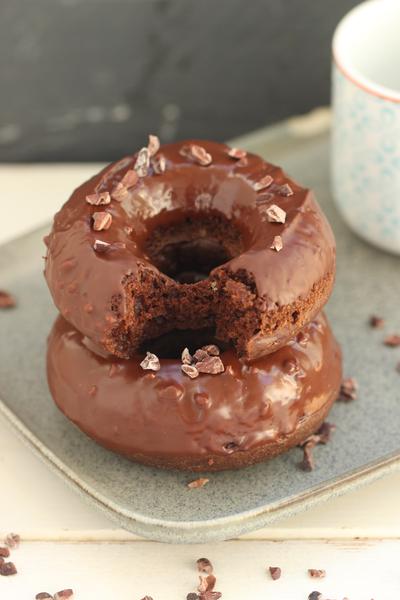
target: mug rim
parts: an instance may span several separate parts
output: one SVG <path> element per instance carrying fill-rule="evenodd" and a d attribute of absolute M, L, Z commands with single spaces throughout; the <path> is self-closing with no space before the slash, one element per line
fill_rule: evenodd
<path fill-rule="evenodd" d="M 349 20 L 353 19 L 357 14 L 369 9 L 371 5 L 379 3 L 394 4 L 394 0 L 368 0 L 358 5 L 349 11 L 339 22 L 335 30 L 332 41 L 332 55 L 333 61 L 336 66 L 348 80 L 370 94 L 395 103 L 400 103 L 400 92 L 393 89 L 377 83 L 369 78 L 363 75 L 357 68 L 352 65 L 346 64 L 346 60 L 339 48 L 343 31 Z"/>

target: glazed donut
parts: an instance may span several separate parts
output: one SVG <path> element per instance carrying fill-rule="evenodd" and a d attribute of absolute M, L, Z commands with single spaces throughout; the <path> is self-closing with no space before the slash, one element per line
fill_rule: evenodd
<path fill-rule="evenodd" d="M 62 412 L 80 429 L 100 444 L 135 461 L 158 467 L 193 470 L 219 470 L 243 467 L 277 455 L 298 444 L 320 427 L 337 395 L 341 381 L 341 353 L 324 315 L 320 314 L 290 342 L 275 353 L 263 357 L 249 364 L 237 357 L 231 349 L 222 352 L 220 356 L 225 371 L 216 374 L 201 373 L 193 379 L 183 372 L 180 358 L 162 358 L 163 354 L 179 356 L 186 333 L 193 338 L 193 332 L 182 332 L 182 338 L 171 336 L 157 341 L 160 367 L 157 371 L 145 370 L 141 367 L 142 355 L 128 360 L 99 356 L 87 348 L 85 337 L 59 316 L 48 339 L 47 368 L 49 385 L 54 400 Z M 210 339 L 204 331 L 195 341 L 199 345 Z"/>
<path fill-rule="evenodd" d="M 172 330 L 213 328 L 218 342 L 232 345 L 239 355 L 249 360 L 271 353 L 285 344 L 321 310 L 330 295 L 335 276 L 335 243 L 331 229 L 310 191 L 288 178 L 281 169 L 252 154 L 229 148 L 223 144 L 196 140 L 160 146 L 152 135 L 149 147 L 108 167 L 78 188 L 56 216 L 51 233 L 46 240 L 48 247 L 45 275 L 54 301 L 62 316 L 97 347 L 119 357 L 129 358 L 145 347 L 148 341 Z"/>

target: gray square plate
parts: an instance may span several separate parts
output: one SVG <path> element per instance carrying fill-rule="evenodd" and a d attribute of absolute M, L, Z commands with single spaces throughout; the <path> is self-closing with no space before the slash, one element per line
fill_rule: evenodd
<path fill-rule="evenodd" d="M 366 245 L 352 234 L 337 216 L 328 191 L 328 162 L 329 140 L 326 133 L 303 137 L 295 136 L 289 123 L 241 139 L 237 144 L 260 153 L 281 164 L 296 178 L 314 188 L 335 229 L 338 245 L 338 271 L 336 289 L 327 309 L 333 328 L 344 349 L 346 373 L 357 378 L 360 384 L 360 399 L 348 405 L 338 404 L 333 408 L 330 420 L 337 424 L 337 430 L 331 444 L 316 450 L 317 468 L 313 473 L 302 473 L 296 466 L 302 454 L 297 448 L 272 461 L 236 472 L 227 472 L 210 475 L 210 483 L 204 489 L 188 491 L 186 483 L 195 477 L 185 473 L 161 471 L 134 464 L 99 447 L 73 427 L 56 409 L 48 393 L 45 375 L 45 350 L 46 336 L 56 315 L 42 276 L 43 231 L 37 231 L 2 247 L 0 254 L 1 287 L 11 290 L 18 297 L 18 309 L 0 312 L 0 411 L 32 448 L 70 484 L 88 500 L 103 510 L 122 527 L 155 540 L 174 542 L 200 542 L 224 539 L 264 526 L 276 519 L 307 508 L 312 504 L 344 491 L 400 465 L 400 375 L 394 368 L 400 357 L 400 351 L 382 346 L 384 332 L 367 327 L 368 316 L 374 312 L 387 318 L 387 332 L 400 332 L 399 300 L 400 296 L 399 258 L 382 253 Z"/>

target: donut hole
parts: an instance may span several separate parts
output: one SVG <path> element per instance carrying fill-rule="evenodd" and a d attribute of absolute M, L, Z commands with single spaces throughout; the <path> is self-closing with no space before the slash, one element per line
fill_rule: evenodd
<path fill-rule="evenodd" d="M 147 351 L 154 353 L 160 358 L 165 359 L 180 359 L 184 348 L 188 348 L 191 354 L 203 346 L 210 344 L 215 344 L 219 347 L 221 351 L 225 349 L 220 342 L 216 340 L 214 328 L 204 328 L 196 330 L 173 330 L 156 338 L 149 340 L 141 347 L 140 352 L 144 354 Z"/>
<path fill-rule="evenodd" d="M 157 226 L 152 230 L 145 243 L 145 251 L 150 261 L 162 272 L 180 284 L 195 284 L 207 278 L 213 269 L 225 263 L 243 252 L 244 246 L 242 233 L 234 222 L 219 214 L 197 214 L 187 216 L 167 225 Z"/>

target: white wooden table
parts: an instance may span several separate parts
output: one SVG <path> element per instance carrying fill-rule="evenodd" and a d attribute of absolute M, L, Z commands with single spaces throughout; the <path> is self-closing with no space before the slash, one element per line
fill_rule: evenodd
<path fill-rule="evenodd" d="M 18 532 L 22 537 L 21 547 L 12 554 L 19 572 L 15 577 L 0 577 L 0 600 L 30 600 L 38 592 L 73 587 L 76 600 L 140 599 L 147 594 L 158 600 L 185 600 L 187 592 L 194 591 L 198 577 L 193 563 L 199 556 L 207 556 L 214 564 L 217 577 L 217 589 L 221 591 L 225 600 L 306 600 L 311 590 L 320 590 L 330 599 L 371 600 L 400 599 L 400 473 L 395 473 L 372 484 L 255 533 L 228 542 L 198 546 L 170 546 L 142 540 L 118 528 L 71 490 L 18 440 L 7 424 L 0 419 L 0 538 L 10 531 Z M 4 242 L 48 221 L 72 188 L 98 169 L 98 165 L 7 166 L 0 166 L 1 209 L 0 242 Z M 307 568 L 322 568 L 328 572 L 325 580 L 311 580 L 307 574 Z M 266 571 L 268 565 L 282 567 L 283 575 L 279 581 L 272 581 Z"/>

